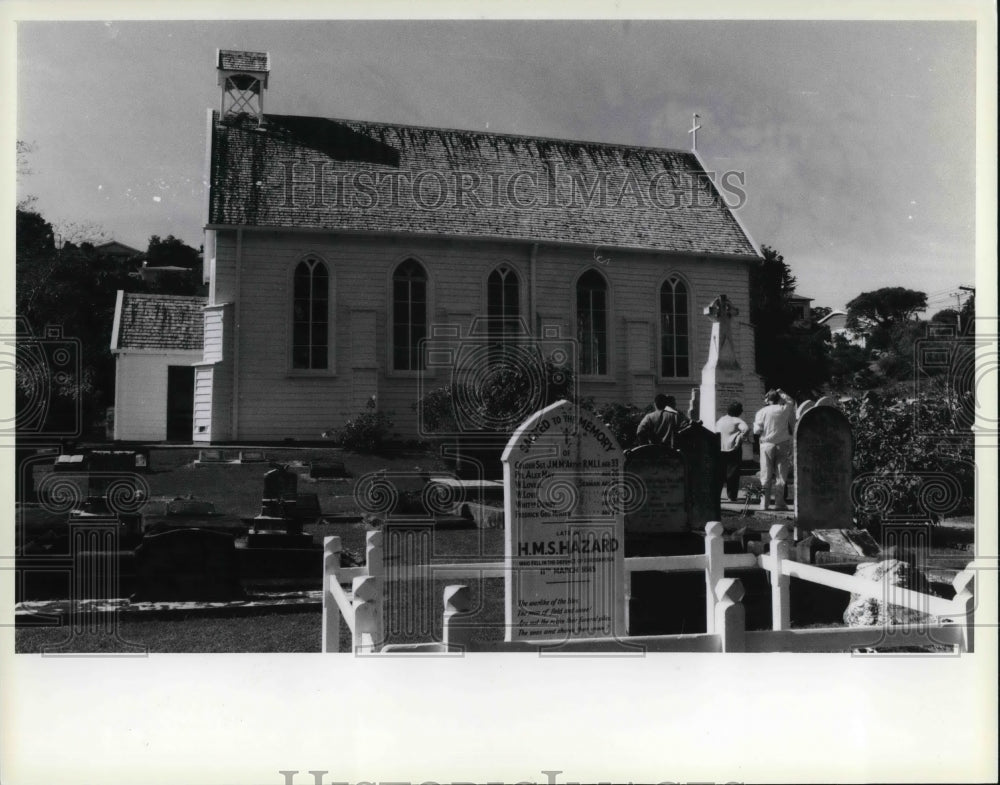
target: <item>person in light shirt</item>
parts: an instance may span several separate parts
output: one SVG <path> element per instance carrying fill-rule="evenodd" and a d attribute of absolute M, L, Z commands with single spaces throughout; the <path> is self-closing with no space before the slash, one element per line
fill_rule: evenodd
<path fill-rule="evenodd" d="M 654 400 L 654 411 L 644 416 L 637 429 L 637 440 L 639 444 L 664 444 L 670 447 L 674 447 L 674 438 L 678 430 L 687 423 L 687 418 L 675 409 L 676 399 L 672 396 L 657 394 Z"/>
<path fill-rule="evenodd" d="M 766 405 L 756 413 L 753 428 L 754 434 L 760 436 L 760 479 L 763 491 L 760 507 L 763 511 L 769 508 L 769 497 L 773 483 L 774 489 L 774 508 L 778 510 L 787 509 L 785 498 L 785 489 L 792 459 L 792 441 L 795 419 L 795 401 L 781 389 L 768 391 L 764 400 Z"/>
<path fill-rule="evenodd" d="M 729 406 L 726 414 L 716 422 L 716 431 L 720 434 L 721 448 L 721 464 L 723 479 L 729 501 L 735 502 L 738 497 L 740 475 L 739 471 L 742 458 L 742 445 L 745 438 L 749 435 L 750 429 L 740 416 L 744 409 L 740 402 L 734 401 Z"/>

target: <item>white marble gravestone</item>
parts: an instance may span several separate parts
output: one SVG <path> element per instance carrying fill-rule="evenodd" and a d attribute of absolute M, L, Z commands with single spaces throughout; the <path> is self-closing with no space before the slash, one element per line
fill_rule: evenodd
<path fill-rule="evenodd" d="M 625 636 L 624 509 L 623 454 L 614 436 L 593 414 L 563 400 L 532 414 L 513 434 L 503 454 L 505 526 L 505 561 L 508 568 L 505 581 L 506 641 L 559 641 L 575 638 Z"/>
<path fill-rule="evenodd" d="M 701 385 L 699 389 L 699 418 L 704 426 L 713 432 L 718 419 L 732 401 L 744 399 L 743 377 L 731 335 L 731 318 L 739 313 L 723 293 L 702 311 L 712 322 L 712 332 L 708 359 L 702 370 Z"/>

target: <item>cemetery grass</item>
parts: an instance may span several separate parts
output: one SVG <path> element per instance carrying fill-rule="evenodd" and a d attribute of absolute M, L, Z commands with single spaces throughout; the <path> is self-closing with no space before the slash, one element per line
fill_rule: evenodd
<path fill-rule="evenodd" d="M 317 608 L 307 612 L 272 614 L 263 616 L 230 618 L 201 616 L 175 619 L 119 619 L 118 632 L 121 640 L 144 648 L 150 653 L 280 653 L 319 652 L 321 648 L 321 617 Z M 41 653 L 43 647 L 59 646 L 68 636 L 67 628 L 17 628 L 15 649 L 16 653 Z M 69 648 L 76 653 L 109 653 L 125 651 L 121 644 L 105 634 L 73 638 Z"/>
<path fill-rule="evenodd" d="M 150 471 L 143 476 L 149 487 L 149 498 L 143 509 L 143 515 L 155 516 L 164 515 L 167 502 L 176 498 L 192 498 L 211 502 L 224 518 L 237 522 L 245 518 L 252 518 L 260 512 L 264 474 L 270 468 L 268 463 L 207 465 L 195 468 L 198 450 L 181 448 L 158 449 L 154 447 L 150 455 Z M 418 491 L 423 486 L 422 475 L 448 473 L 436 455 L 418 450 L 399 451 L 383 455 L 359 454 L 335 448 L 265 449 L 269 461 L 274 463 L 307 462 L 315 463 L 344 462 L 349 477 L 330 480 L 309 480 L 304 468 L 300 468 L 299 492 L 317 494 L 320 506 L 325 515 L 358 513 L 353 493 L 359 479 L 370 473 L 383 470 L 393 475 L 393 482 L 402 489 Z M 19 546 L 22 538 L 29 542 L 52 528 L 58 534 L 66 519 L 65 513 L 54 513 L 37 506 L 25 506 L 16 533 Z M 50 468 L 35 470 L 35 485 Z M 340 533 L 328 530 L 324 535 Z"/>
<path fill-rule="evenodd" d="M 321 616 L 318 606 L 305 611 L 293 612 L 276 610 L 262 615 L 231 617 L 197 615 L 169 618 L 121 618 L 119 629 L 121 638 L 147 648 L 150 653 L 275 652 L 319 652 Z M 263 474 L 269 469 L 268 463 L 193 467 L 197 449 L 153 449 L 149 475 L 150 499 L 145 512 L 161 515 L 167 501 L 177 497 L 192 497 L 212 502 L 218 511 L 230 519 L 252 518 L 260 509 Z M 435 455 L 418 451 L 372 456 L 332 448 L 298 449 L 267 449 L 268 458 L 275 462 L 310 461 L 317 463 L 342 460 L 350 476 L 346 479 L 313 481 L 300 474 L 299 491 L 317 493 L 325 515 L 358 514 L 353 491 L 359 478 L 371 472 L 386 471 L 403 491 L 419 491 L 426 477 L 448 472 Z M 435 530 L 432 562 L 493 560 L 503 557 L 503 531 L 458 528 Z M 475 605 L 482 609 L 477 637 L 485 641 L 502 639 L 503 581 L 496 580 L 468 583 L 476 594 Z M 442 581 L 436 581 L 429 593 L 406 598 L 409 606 L 400 613 L 416 614 L 426 620 L 419 626 L 430 634 L 397 637 L 396 642 L 440 640 Z M 318 544 L 327 536 L 341 536 L 345 550 L 359 558 L 363 552 L 365 533 L 372 528 L 364 523 L 329 522 L 305 527 Z M 28 653 L 59 644 L 67 638 L 66 628 L 19 628 L 16 632 L 16 651 Z M 29 541 L 34 534 L 65 522 L 65 515 L 57 516 L 35 508 L 22 518 L 28 525 L 17 528 Z M 114 651 L 115 642 L 99 638 L 73 640 L 73 651 Z M 936 547 L 930 557 L 971 557 L 969 551 Z M 345 630 L 341 630 L 341 652 L 351 647 Z"/>

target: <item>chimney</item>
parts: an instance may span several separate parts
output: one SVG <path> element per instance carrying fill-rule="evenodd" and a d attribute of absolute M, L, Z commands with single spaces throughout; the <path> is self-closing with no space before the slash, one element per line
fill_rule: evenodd
<path fill-rule="evenodd" d="M 265 52 L 256 52 L 229 50 L 217 50 L 217 59 L 218 81 L 222 91 L 221 119 L 234 118 L 245 115 L 255 118 L 259 127 L 263 122 L 263 94 L 266 89 L 269 71 L 269 54 Z"/>

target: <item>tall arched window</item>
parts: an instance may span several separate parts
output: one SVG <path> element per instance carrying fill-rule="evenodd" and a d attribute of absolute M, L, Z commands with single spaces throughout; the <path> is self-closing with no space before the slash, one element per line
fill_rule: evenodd
<path fill-rule="evenodd" d="M 415 259 L 407 259 L 398 266 L 394 272 L 392 285 L 393 295 L 393 370 L 422 370 L 424 365 L 419 342 L 426 337 L 427 303 L 427 276 L 423 267 Z"/>
<path fill-rule="evenodd" d="M 663 283 L 660 292 L 660 322 L 661 326 L 660 375 L 664 377 L 689 377 L 690 367 L 688 291 L 685 282 L 677 276 L 672 276 Z"/>
<path fill-rule="evenodd" d="M 297 265 L 294 272 L 293 285 L 292 364 L 293 369 L 325 370 L 329 367 L 329 328 L 330 282 L 327 267 L 322 261 L 314 257 L 308 257 Z"/>
<path fill-rule="evenodd" d="M 487 282 L 487 317 L 489 333 L 496 336 L 502 336 L 517 333 L 520 327 L 519 280 L 516 272 L 508 265 L 502 265 L 491 272 Z"/>
<path fill-rule="evenodd" d="M 577 318 L 577 337 L 580 347 L 580 366 L 582 374 L 602 375 L 608 373 L 608 335 L 607 331 L 608 313 L 608 300 L 607 283 L 598 272 L 591 270 L 582 275 L 578 280 L 576 288 Z"/>

